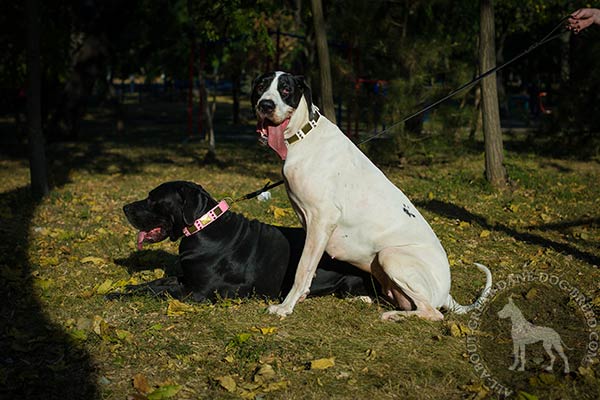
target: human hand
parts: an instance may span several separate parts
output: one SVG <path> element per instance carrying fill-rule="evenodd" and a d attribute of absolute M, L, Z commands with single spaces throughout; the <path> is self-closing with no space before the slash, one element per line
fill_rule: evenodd
<path fill-rule="evenodd" d="M 582 8 L 573 13 L 568 20 L 567 29 L 571 30 L 576 34 L 593 24 L 600 24 L 600 10 L 593 8 Z"/>

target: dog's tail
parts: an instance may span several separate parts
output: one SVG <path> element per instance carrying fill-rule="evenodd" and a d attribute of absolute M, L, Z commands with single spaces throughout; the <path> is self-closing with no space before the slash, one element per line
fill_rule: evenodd
<path fill-rule="evenodd" d="M 490 270 L 485 266 L 476 262 L 475 264 L 479 270 L 485 273 L 486 277 L 486 283 L 484 288 L 481 294 L 477 300 L 473 304 L 465 306 L 460 304 L 453 299 L 451 295 L 448 295 L 448 299 L 446 307 L 449 311 L 459 314 L 464 314 L 469 312 L 477 308 L 481 307 L 486 300 L 488 296 L 492 286 L 492 276 Z"/>

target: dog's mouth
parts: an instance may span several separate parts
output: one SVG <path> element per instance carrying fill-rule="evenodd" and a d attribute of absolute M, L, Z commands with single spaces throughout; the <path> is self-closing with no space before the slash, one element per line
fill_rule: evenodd
<path fill-rule="evenodd" d="M 283 160 L 285 160 L 287 153 L 287 148 L 284 141 L 284 133 L 290 121 L 290 118 L 285 119 L 278 125 L 274 124 L 269 118 L 264 118 L 258 121 L 257 127 L 257 131 L 270 147 L 278 153 Z"/>
<path fill-rule="evenodd" d="M 138 250 L 142 250 L 143 247 L 143 243 L 156 243 L 164 240 L 168 237 L 166 230 L 162 227 L 159 226 L 148 231 L 140 231 L 138 232 L 136 241 Z"/>

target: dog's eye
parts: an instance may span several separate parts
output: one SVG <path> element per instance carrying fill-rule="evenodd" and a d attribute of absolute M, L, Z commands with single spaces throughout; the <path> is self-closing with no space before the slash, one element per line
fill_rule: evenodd
<path fill-rule="evenodd" d="M 259 92 L 263 92 L 265 88 L 265 85 L 262 83 L 261 83 L 256 86 L 256 90 Z"/>
<path fill-rule="evenodd" d="M 288 88 L 284 88 L 281 90 L 281 94 L 284 96 L 288 96 L 290 94 L 290 90 Z"/>

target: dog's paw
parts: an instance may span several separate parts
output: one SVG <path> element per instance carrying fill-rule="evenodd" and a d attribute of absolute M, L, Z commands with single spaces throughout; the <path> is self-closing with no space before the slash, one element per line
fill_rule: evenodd
<path fill-rule="evenodd" d="M 406 315 L 404 314 L 400 311 L 387 311 L 389 312 L 384 312 L 380 315 L 380 319 L 383 321 L 387 321 L 396 322 L 402 320 L 406 318 Z"/>
<path fill-rule="evenodd" d="M 285 307 L 281 305 L 270 305 L 267 310 L 270 314 L 278 315 L 281 317 L 285 317 L 293 312 L 292 311 L 292 310 Z"/>
<path fill-rule="evenodd" d="M 350 302 L 358 302 L 368 304 L 370 305 L 374 303 L 373 299 L 369 296 L 358 296 L 354 297 L 349 297 L 347 300 Z"/>

